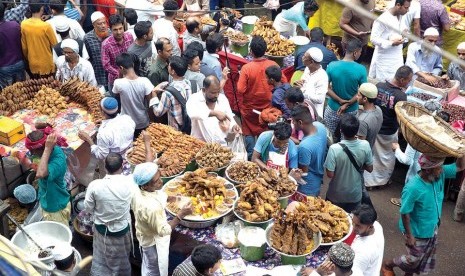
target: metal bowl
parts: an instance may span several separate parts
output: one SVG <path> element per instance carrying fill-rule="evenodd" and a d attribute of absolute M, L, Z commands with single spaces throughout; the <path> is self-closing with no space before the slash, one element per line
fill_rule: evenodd
<path fill-rule="evenodd" d="M 345 236 L 338 240 L 333 242 L 325 243 L 324 242 L 322 238 L 321 245 L 322 246 L 331 246 L 338 243 L 345 241 L 351 234 L 353 230 L 352 219 L 350 215 L 350 214 L 347 213 L 347 217 L 349 224 L 349 228 L 348 232 Z M 342 208 L 341 209 L 342 211 Z"/>
<path fill-rule="evenodd" d="M 288 177 L 295 185 L 295 190 L 291 194 L 281 197 L 278 198 L 278 200 L 280 204 L 281 208 L 285 209 L 287 207 L 289 200 L 289 198 L 293 196 L 298 189 L 298 184 L 296 180 L 293 177 L 289 176 Z"/>
<path fill-rule="evenodd" d="M 198 229 L 205 228 L 209 227 L 215 224 L 219 219 L 210 220 L 206 221 L 193 221 L 182 219 L 184 220 L 180 220 L 180 224 L 188 228 Z"/>
<path fill-rule="evenodd" d="M 249 221 L 243 218 L 240 214 L 236 212 L 237 205 L 238 203 L 238 199 L 234 204 L 234 206 L 233 211 L 237 218 L 244 222 L 244 225 L 249 226 L 256 226 L 261 228 L 266 229 L 267 227 L 274 219 L 273 217 L 268 220 L 260 222 L 257 222 Z"/>

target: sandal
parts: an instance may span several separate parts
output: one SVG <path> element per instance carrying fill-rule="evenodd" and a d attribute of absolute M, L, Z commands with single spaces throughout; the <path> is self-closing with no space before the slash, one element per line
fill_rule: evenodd
<path fill-rule="evenodd" d="M 391 203 L 397 206 L 401 207 L 402 200 L 400 199 L 402 198 L 391 198 L 390 201 Z"/>
<path fill-rule="evenodd" d="M 395 276 L 395 275 L 394 271 L 387 268 L 383 265 L 381 269 L 382 276 Z"/>

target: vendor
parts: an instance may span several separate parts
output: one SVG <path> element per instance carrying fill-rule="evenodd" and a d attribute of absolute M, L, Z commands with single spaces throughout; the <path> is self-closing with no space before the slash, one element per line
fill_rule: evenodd
<path fill-rule="evenodd" d="M 19 202 L 21 207 L 25 207 L 28 211 L 28 215 L 22 224 L 25 226 L 32 223 L 36 222 L 41 221 L 43 217 L 40 205 L 37 201 L 37 193 L 35 189 L 32 185 L 28 184 L 24 184 L 15 188 L 13 192 L 14 196 Z"/>
<path fill-rule="evenodd" d="M 460 90 L 465 90 L 465 67 L 462 66 L 455 62 L 451 62 L 448 68 L 447 73 L 448 77 L 452 80 L 456 80 L 460 82 Z M 461 42 L 457 47 L 457 55 L 460 60 L 465 61 L 465 42 Z"/>
<path fill-rule="evenodd" d="M 145 131 L 141 133 L 143 134 L 146 152 L 146 163 L 136 165 L 133 175 L 134 182 L 139 186 L 141 192 L 135 192 L 132 200 L 131 207 L 134 213 L 135 219 L 136 236 L 142 249 L 142 265 L 141 269 L 142 275 L 167 275 L 168 269 L 168 261 L 170 237 L 171 232 L 180 222 L 184 217 L 192 213 L 191 204 L 185 205 L 172 220 L 168 222 L 164 210 L 166 207 L 168 198 L 165 192 L 161 190 L 163 184 L 157 164 L 149 161 L 154 160 L 150 145 L 150 135 Z M 167 236 L 167 239 L 162 238 Z"/>
<path fill-rule="evenodd" d="M 190 257 L 184 261 L 184 262 L 177 266 L 173 273 L 173 276 L 189 276 L 208 275 L 212 275 L 220 268 L 222 258 L 221 251 L 213 245 L 209 244 L 204 244 L 198 246 L 194 248 Z"/>
<path fill-rule="evenodd" d="M 274 126 L 274 130 L 263 132 L 258 138 L 253 152 L 252 159 L 262 170 L 266 170 L 268 168 L 278 169 L 282 167 L 291 168 L 298 168 L 298 157 L 297 148 L 294 142 L 290 139 L 292 131 L 292 128 L 290 124 L 285 122 L 279 122 Z"/>
<path fill-rule="evenodd" d="M 190 16 L 203 15 L 208 13 L 210 7 L 208 6 L 210 5 L 209 0 L 185 0 L 179 10 L 180 11 L 184 11 L 186 10 L 190 12 L 189 14 Z"/>
<path fill-rule="evenodd" d="M 71 272 L 73 272 L 75 266 L 81 261 L 81 257 L 79 253 L 68 243 L 59 243 L 53 248 L 52 252 L 54 259 L 54 263 L 58 271 L 60 271 L 60 275 L 75 275 Z"/>
<path fill-rule="evenodd" d="M 319 267 L 315 269 L 311 268 L 302 268 L 300 275 L 305 276 L 317 276 L 321 275 L 340 276 L 351 275 L 355 276 L 364 274 L 360 271 L 353 269 L 353 265 L 355 256 L 354 250 L 348 245 L 344 243 L 337 243 L 330 248 L 328 254 L 328 259 L 323 262 Z"/>
<path fill-rule="evenodd" d="M 308 0 L 299 2 L 290 9 L 284 10 L 279 14 L 276 17 L 274 21 L 273 26 L 281 35 L 288 37 L 292 37 L 297 35 L 296 29 L 298 24 L 304 31 L 306 36 L 310 37 L 310 30 L 308 26 L 308 21 L 314 14 L 319 8 L 318 4 L 313 0 Z"/>
<path fill-rule="evenodd" d="M 71 211 L 70 196 L 67 190 L 64 178 L 67 169 L 66 162 L 66 157 L 62 149 L 56 145 L 58 136 L 54 133 L 46 134 L 46 132 L 41 130 L 36 130 L 27 135 L 25 145 L 32 155 L 39 156 L 40 160 L 36 173 L 36 177 L 39 181 L 38 197 L 42 210 L 43 220 L 54 221 L 64 224 L 67 228 L 69 226 L 70 214 Z"/>

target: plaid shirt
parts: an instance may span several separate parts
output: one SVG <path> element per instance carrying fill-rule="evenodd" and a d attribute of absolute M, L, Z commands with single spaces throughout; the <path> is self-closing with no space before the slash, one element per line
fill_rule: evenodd
<path fill-rule="evenodd" d="M 90 58 L 89 59 L 94 69 L 95 75 L 98 85 L 107 86 L 107 76 L 102 64 L 101 52 L 102 42 L 96 34 L 94 30 L 93 30 L 89 32 L 84 36 L 84 42 Z"/>
<path fill-rule="evenodd" d="M 26 11 L 29 5 L 29 0 L 21 0 L 20 4 L 17 6 L 13 8 L 6 11 L 5 10 L 4 20 L 7 21 L 16 21 L 20 24 L 23 20 L 25 16 Z"/>
<path fill-rule="evenodd" d="M 115 79 L 118 78 L 119 74 L 118 66 L 116 64 L 116 58 L 119 54 L 127 52 L 129 46 L 133 43 L 134 39 L 130 33 L 124 33 L 123 40 L 122 44 L 117 43 L 113 35 L 104 40 L 102 44 L 102 63 L 103 67 L 108 74 L 108 84 L 111 85 L 113 84 Z"/>
<path fill-rule="evenodd" d="M 179 126 L 183 124 L 182 115 L 182 109 L 180 104 L 170 92 L 164 91 L 161 96 L 160 103 L 154 106 L 153 109 L 155 116 L 159 117 L 163 115 L 168 112 L 168 125 L 179 131 Z M 169 84 L 180 92 L 182 96 L 188 100 L 192 93 L 191 88 L 190 81 L 183 79 L 184 80 L 170 82 L 172 83 Z"/>

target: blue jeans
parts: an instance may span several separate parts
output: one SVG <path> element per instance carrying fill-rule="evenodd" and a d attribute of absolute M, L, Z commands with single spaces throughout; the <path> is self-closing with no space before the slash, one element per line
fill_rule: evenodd
<path fill-rule="evenodd" d="M 247 152 L 248 158 L 248 160 L 251 160 L 252 156 L 252 155 L 256 141 L 254 136 L 249 135 L 245 135 L 247 136 L 244 136 L 245 146 Z"/>
<path fill-rule="evenodd" d="M 15 82 L 19 81 L 23 81 L 25 78 L 25 66 L 23 61 L 22 60 L 14 64 L 8 66 L 0 67 L 0 86 L 4 86 L 3 85 L 7 86 Z"/>

